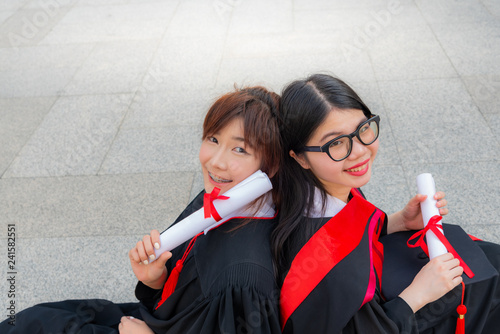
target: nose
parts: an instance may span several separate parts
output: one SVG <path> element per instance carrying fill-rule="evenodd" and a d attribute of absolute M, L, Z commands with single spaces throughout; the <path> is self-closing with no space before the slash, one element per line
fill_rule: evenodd
<path fill-rule="evenodd" d="M 210 160 L 211 165 L 216 169 L 223 170 L 225 170 L 227 168 L 227 164 L 224 150 L 220 149 L 217 149 Z"/>
<path fill-rule="evenodd" d="M 353 140 L 352 146 L 351 153 L 349 157 L 356 158 L 366 153 L 367 147 L 363 144 L 361 143 L 357 137 L 354 137 Z"/>

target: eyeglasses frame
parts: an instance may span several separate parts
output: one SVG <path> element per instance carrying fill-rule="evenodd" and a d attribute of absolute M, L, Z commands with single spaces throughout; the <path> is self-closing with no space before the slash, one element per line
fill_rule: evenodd
<path fill-rule="evenodd" d="M 343 135 L 336 137 L 325 144 L 321 146 L 306 146 L 302 147 L 302 151 L 313 152 L 321 152 L 325 153 L 334 161 L 338 162 L 344 160 L 349 157 L 352 151 L 353 143 L 353 138 L 357 137 L 360 143 L 366 146 L 370 145 L 375 142 L 378 138 L 380 133 L 380 127 L 379 125 L 380 119 L 379 115 L 373 115 L 369 119 L 361 123 L 356 130 L 352 133 L 347 135 Z M 347 154 L 344 158 L 340 159 L 334 159 L 330 154 L 329 150 L 329 146 L 334 142 L 344 137 L 348 137 L 351 142 L 350 148 Z M 367 144 L 363 143 L 359 135 L 360 129 L 366 124 L 373 121 L 376 122 L 378 131 L 376 136 L 373 141 Z"/>

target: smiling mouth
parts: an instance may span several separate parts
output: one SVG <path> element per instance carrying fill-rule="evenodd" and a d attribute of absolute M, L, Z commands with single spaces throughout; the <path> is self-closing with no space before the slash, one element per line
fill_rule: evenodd
<path fill-rule="evenodd" d="M 209 176 L 214 182 L 219 183 L 229 183 L 233 181 L 231 180 L 220 178 L 209 172 L 208 173 Z"/>
<path fill-rule="evenodd" d="M 357 172 L 361 171 L 366 168 L 369 161 L 369 159 L 357 165 L 352 168 L 348 169 L 345 170 L 348 172 Z"/>
<path fill-rule="evenodd" d="M 366 164 L 359 167 L 350 169 L 348 169 L 345 171 L 352 172 L 358 172 L 362 170 L 366 167 Z"/>

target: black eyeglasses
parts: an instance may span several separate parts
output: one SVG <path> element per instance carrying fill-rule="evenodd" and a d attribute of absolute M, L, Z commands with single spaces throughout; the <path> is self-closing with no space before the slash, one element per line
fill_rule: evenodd
<path fill-rule="evenodd" d="M 352 133 L 348 135 L 342 135 L 331 140 L 322 146 L 304 146 L 301 151 L 318 152 L 322 152 L 327 153 L 330 158 L 335 161 L 341 161 L 347 158 L 351 154 L 353 143 L 353 138 L 357 137 L 361 143 L 367 146 L 375 142 L 379 135 L 379 125 L 380 117 L 377 115 L 372 115 L 372 117 L 359 125 L 359 127 Z"/>

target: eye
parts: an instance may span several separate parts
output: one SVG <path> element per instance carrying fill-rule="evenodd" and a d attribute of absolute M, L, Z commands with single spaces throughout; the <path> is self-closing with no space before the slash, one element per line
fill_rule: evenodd
<path fill-rule="evenodd" d="M 370 129 L 370 124 L 368 123 L 366 124 L 365 124 L 359 129 L 359 133 L 361 134 Z"/>
<path fill-rule="evenodd" d="M 340 140 L 335 141 L 330 144 L 330 147 L 333 148 L 344 145 L 345 141 L 344 139 L 340 139 Z"/>
<path fill-rule="evenodd" d="M 235 147 L 237 148 L 232 149 L 238 153 L 247 154 L 249 153 L 244 149 L 240 147 Z"/>
<path fill-rule="evenodd" d="M 205 138 L 209 141 L 217 144 L 218 142 L 218 141 L 215 137 L 211 136 L 207 136 L 209 137 Z"/>

